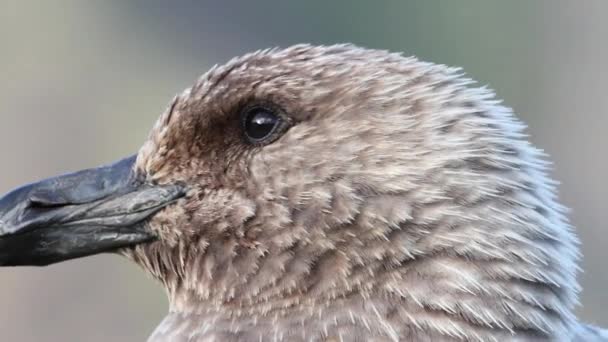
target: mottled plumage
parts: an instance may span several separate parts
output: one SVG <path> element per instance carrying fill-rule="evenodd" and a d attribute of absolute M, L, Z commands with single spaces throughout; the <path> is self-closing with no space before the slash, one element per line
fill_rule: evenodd
<path fill-rule="evenodd" d="M 175 98 L 158 122 L 138 156 L 137 169 L 159 183 L 185 182 L 193 186 L 187 198 L 157 215 L 151 224 L 160 241 L 123 251 L 166 286 L 170 302 L 170 314 L 151 337 L 151 341 L 453 341 L 595 340 L 603 333 L 580 325 L 572 311 L 577 302 L 578 241 L 556 198 L 543 153 L 527 143 L 523 125 L 487 89 L 476 87 L 460 70 L 423 62 L 397 54 L 343 45 L 324 47 L 300 45 L 281 50 L 277 49 L 254 52 L 210 70 L 194 86 Z M 252 147 L 242 143 L 236 111 L 251 101 L 271 102 L 281 107 L 294 124 L 283 136 L 268 146 Z"/>
<path fill-rule="evenodd" d="M 166 288 L 171 312 L 151 336 L 150 342 L 264 341 L 608 341 L 608 332 L 580 323 L 574 315 L 578 294 L 579 243 L 556 197 L 555 184 L 548 176 L 545 155 L 527 142 L 524 127 L 490 90 L 478 87 L 459 70 L 391 53 L 345 45 L 321 47 L 299 45 L 288 48 L 254 52 L 212 69 L 191 88 L 176 97 L 154 127 L 139 154 L 112 165 L 58 177 L 21 187 L 0 198 L 0 266 L 43 265 L 107 251 L 119 251 L 140 265 Z M 252 108 L 264 109 L 255 124 L 246 120 Z"/>

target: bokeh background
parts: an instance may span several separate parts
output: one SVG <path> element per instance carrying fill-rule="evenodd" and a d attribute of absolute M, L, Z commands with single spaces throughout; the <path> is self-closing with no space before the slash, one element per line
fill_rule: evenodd
<path fill-rule="evenodd" d="M 608 227 L 608 179 L 607 137 L 608 119 L 608 2 L 602 0 L 486 1 L 310 1 L 290 2 L 246 1 L 240 2 L 120 0 L 89 2 L 72 0 L 40 1 L 0 0 L 0 193 L 18 185 L 54 174 L 109 162 L 137 151 L 155 120 L 175 93 L 183 90 L 212 65 L 251 50 L 303 42 L 323 44 L 351 42 L 369 47 L 399 51 L 434 62 L 463 67 L 470 76 L 491 87 L 528 123 L 532 141 L 550 153 L 555 164 L 554 176 L 561 181 L 561 200 L 573 209 L 571 217 L 581 236 L 584 255 L 582 281 L 584 289 L 580 314 L 585 320 L 608 326 Z M 118 256 L 103 255 L 38 269 L 0 269 L 0 341 L 144 341 L 168 309 L 162 289 L 138 268 Z"/>

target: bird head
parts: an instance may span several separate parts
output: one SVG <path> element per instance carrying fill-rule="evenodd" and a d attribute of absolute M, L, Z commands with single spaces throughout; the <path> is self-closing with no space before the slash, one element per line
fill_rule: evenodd
<path fill-rule="evenodd" d="M 137 155 L 110 166 L 64 176 L 21 188 L 0 200 L 0 263 L 5 265 L 46 264 L 100 252 L 115 251 L 128 256 L 165 285 L 174 312 L 222 312 L 231 317 L 281 317 L 298 312 L 297 318 L 327 312 L 342 320 L 341 309 L 357 310 L 437 329 L 439 320 L 460 317 L 443 331 L 459 337 L 464 326 L 477 326 L 543 334 L 564 330 L 573 319 L 570 312 L 576 300 L 577 243 L 554 197 L 553 185 L 546 176 L 542 153 L 526 142 L 522 124 L 485 89 L 477 87 L 458 70 L 391 53 L 345 45 L 322 47 L 301 45 L 252 53 L 211 69 L 191 87 L 173 99 Z"/>

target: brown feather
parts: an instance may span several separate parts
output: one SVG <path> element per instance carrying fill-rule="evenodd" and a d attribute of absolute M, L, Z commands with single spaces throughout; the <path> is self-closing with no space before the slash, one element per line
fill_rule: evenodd
<path fill-rule="evenodd" d="M 161 240 L 123 251 L 167 287 L 171 313 L 152 336 L 150 341 L 451 341 L 573 340 L 583 330 L 573 313 L 577 300 L 578 241 L 556 200 L 554 184 L 548 177 L 544 154 L 526 141 L 524 127 L 490 90 L 478 87 L 458 69 L 427 63 L 398 54 L 343 45 L 322 47 L 299 45 L 288 48 L 257 51 L 212 69 L 191 88 L 178 95 L 158 121 L 138 157 L 137 168 L 158 183 L 184 182 L 192 186 L 188 197 L 157 215 L 151 224 Z M 268 146 L 250 146 L 241 138 L 238 109 L 257 100 L 281 107 L 294 124 L 283 136 Z"/>

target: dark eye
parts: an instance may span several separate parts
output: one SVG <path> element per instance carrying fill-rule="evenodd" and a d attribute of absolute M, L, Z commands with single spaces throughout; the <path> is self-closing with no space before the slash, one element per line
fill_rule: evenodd
<path fill-rule="evenodd" d="M 243 130 L 248 140 L 253 143 L 267 143 L 276 138 L 279 130 L 284 124 L 283 119 L 272 110 L 264 107 L 254 107 L 246 110 L 243 114 Z"/>

